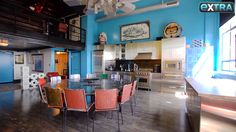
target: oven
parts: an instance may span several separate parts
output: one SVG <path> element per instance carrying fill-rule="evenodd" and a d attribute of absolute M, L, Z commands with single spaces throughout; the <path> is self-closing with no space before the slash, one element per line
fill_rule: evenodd
<path fill-rule="evenodd" d="M 164 62 L 163 60 L 162 71 L 164 73 L 182 73 L 183 72 L 182 67 L 182 60 L 165 60 Z"/>
<path fill-rule="evenodd" d="M 150 69 L 146 70 L 140 70 L 135 72 L 135 76 L 138 80 L 137 87 L 139 88 L 146 89 L 150 90 L 150 73 L 152 70 L 153 69 Z"/>

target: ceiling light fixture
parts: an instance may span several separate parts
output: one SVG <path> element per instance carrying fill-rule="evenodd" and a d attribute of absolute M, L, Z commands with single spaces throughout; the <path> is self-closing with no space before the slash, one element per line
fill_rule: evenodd
<path fill-rule="evenodd" d="M 9 45 L 7 44 L 9 44 L 7 39 L 0 39 L 0 46 L 4 46 L 5 47 Z"/>

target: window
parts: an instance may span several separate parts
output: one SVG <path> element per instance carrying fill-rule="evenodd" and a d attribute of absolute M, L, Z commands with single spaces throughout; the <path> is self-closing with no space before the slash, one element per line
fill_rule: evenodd
<path fill-rule="evenodd" d="M 236 72 L 236 26 L 232 27 L 230 27 L 230 29 L 222 34 L 221 53 L 221 70 L 223 71 Z"/>

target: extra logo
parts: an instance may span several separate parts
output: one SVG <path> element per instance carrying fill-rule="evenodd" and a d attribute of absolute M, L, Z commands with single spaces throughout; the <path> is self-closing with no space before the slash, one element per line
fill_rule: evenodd
<path fill-rule="evenodd" d="M 234 13 L 234 3 L 230 2 L 203 2 L 205 3 L 200 3 L 200 11 L 203 12 L 213 12 L 228 13 Z"/>

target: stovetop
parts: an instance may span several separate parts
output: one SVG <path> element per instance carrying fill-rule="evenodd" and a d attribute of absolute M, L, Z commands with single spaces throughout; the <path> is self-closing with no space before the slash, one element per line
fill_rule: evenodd
<path fill-rule="evenodd" d="M 138 76 L 149 76 L 150 74 L 153 70 L 154 69 L 140 69 L 137 71 L 135 71 L 135 75 Z"/>

